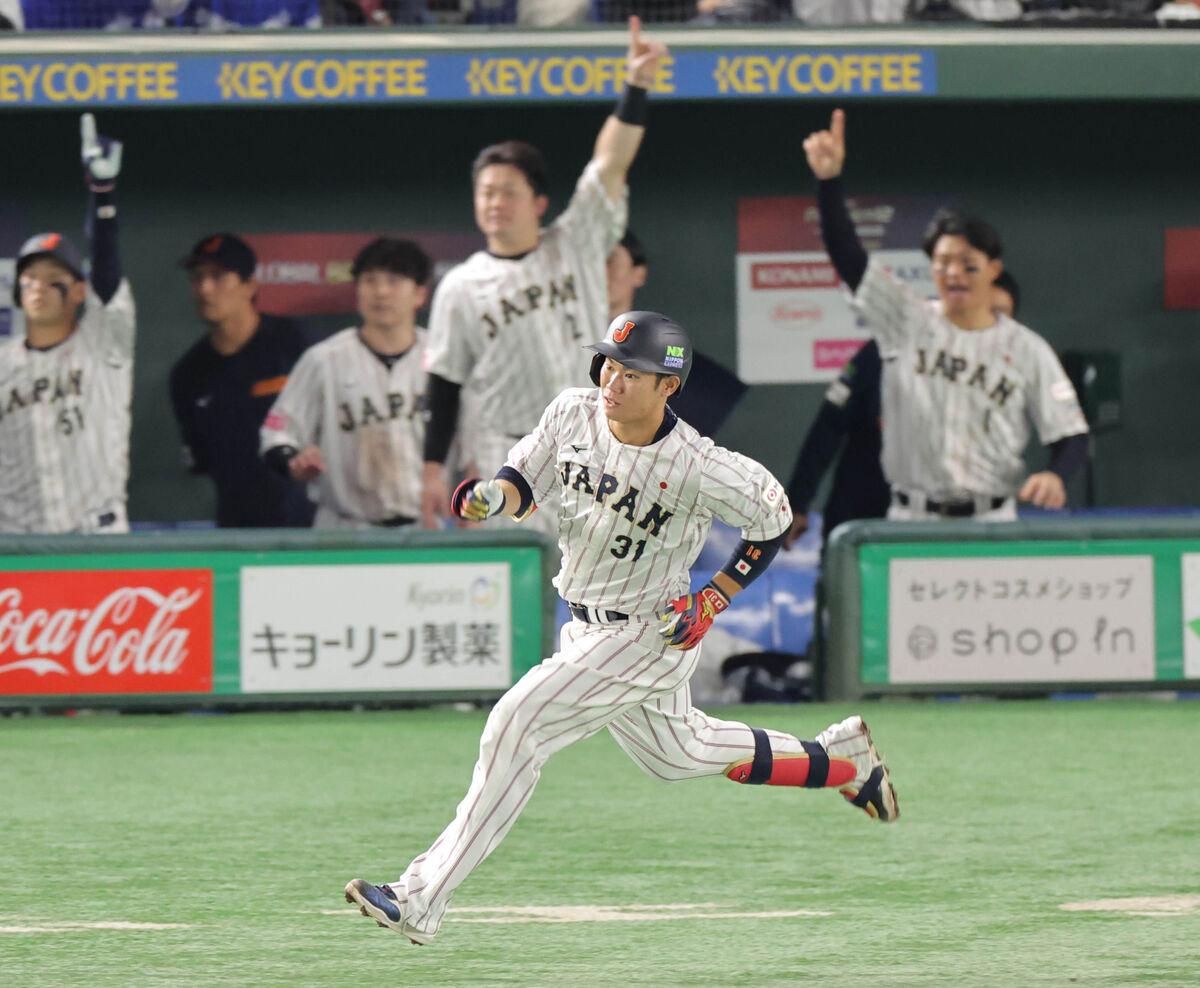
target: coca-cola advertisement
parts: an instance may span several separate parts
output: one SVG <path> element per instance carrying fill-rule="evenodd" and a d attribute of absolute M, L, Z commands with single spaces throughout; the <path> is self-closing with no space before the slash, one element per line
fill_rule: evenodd
<path fill-rule="evenodd" d="M 207 693 L 212 691 L 213 659 L 212 571 L 205 569 L 7 572 L 0 575 L 0 695 L 148 693 Z"/>

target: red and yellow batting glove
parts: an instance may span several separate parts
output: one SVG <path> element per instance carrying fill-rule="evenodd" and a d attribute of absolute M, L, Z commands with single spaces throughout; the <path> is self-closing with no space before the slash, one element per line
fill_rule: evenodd
<path fill-rule="evenodd" d="M 660 631 L 669 648 L 688 650 L 696 647 L 712 625 L 714 617 L 729 606 L 730 600 L 711 581 L 699 591 L 671 601 L 670 608 L 661 615 L 664 624 Z"/>
<path fill-rule="evenodd" d="M 451 512 L 457 518 L 470 521 L 481 522 L 498 514 L 503 510 L 505 502 L 505 494 L 497 481 L 484 481 L 478 478 L 471 478 L 458 485 L 451 499 Z"/>

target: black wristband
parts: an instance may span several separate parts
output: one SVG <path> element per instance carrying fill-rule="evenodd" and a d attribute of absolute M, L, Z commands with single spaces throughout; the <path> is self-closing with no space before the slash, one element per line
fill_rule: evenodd
<path fill-rule="evenodd" d="M 262 455 L 263 459 L 272 470 L 281 476 L 287 478 L 291 476 L 289 466 L 290 460 L 298 454 L 298 450 L 290 445 L 280 445 L 269 448 Z"/>
<path fill-rule="evenodd" d="M 625 123 L 637 126 L 645 126 L 647 117 L 648 103 L 647 97 L 648 93 L 647 89 L 631 84 L 626 84 L 619 97 L 613 115 L 619 120 Z"/>

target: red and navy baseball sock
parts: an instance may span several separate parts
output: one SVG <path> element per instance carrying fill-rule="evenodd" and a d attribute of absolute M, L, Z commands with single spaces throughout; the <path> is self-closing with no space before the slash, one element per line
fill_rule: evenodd
<path fill-rule="evenodd" d="M 848 759 L 829 756 L 823 747 L 815 741 L 800 740 L 804 753 L 773 753 L 766 730 L 751 727 L 755 742 L 755 752 L 752 758 L 739 760 L 726 768 L 724 775 L 734 782 L 751 785 L 797 786 L 811 788 L 840 787 L 852 782 L 858 772 L 854 763 Z"/>

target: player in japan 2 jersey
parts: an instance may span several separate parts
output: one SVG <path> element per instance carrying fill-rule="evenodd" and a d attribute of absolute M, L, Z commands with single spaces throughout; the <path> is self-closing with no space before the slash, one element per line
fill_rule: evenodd
<path fill-rule="evenodd" d="M 989 521 L 1015 519 L 1017 499 L 1054 510 L 1066 504 L 1065 482 L 1086 456 L 1087 425 L 1072 385 L 1051 346 L 1030 328 L 993 310 L 993 287 L 1003 268 L 1000 237 L 986 222 L 948 210 L 939 211 L 927 230 L 924 245 L 939 298 L 932 302 L 920 297 L 873 258 L 869 262 L 856 234 L 842 195 L 840 177 L 846 156 L 844 112 L 836 109 L 829 129 L 812 133 L 804 142 L 806 156 L 816 178 L 823 239 L 840 276 L 855 292 L 854 303 L 878 343 L 882 362 L 883 470 L 893 490 L 888 517 L 900 520 L 967 518 Z M 1051 452 L 1048 468 L 1026 475 L 1022 456 L 1030 438 L 1030 422 Z"/>
<path fill-rule="evenodd" d="M 408 525 L 419 519 L 425 375 L 422 365 L 424 330 L 415 325 L 416 314 L 425 303 L 432 261 L 411 241 L 384 237 L 370 242 L 356 255 L 352 268 L 362 326 L 347 328 L 304 351 L 261 428 L 262 455 L 282 475 L 312 484 L 318 506 L 313 527 L 330 528 Z"/>
<path fill-rule="evenodd" d="M 97 135 L 92 114 L 81 117 L 82 156 L 90 197 L 88 223 L 92 240 L 91 274 L 85 278 L 83 257 L 67 237 L 57 231 L 35 235 L 21 247 L 17 261 L 14 300 L 25 316 L 26 334 L 0 343 L 0 533 L 128 532 L 126 507 L 135 322 L 135 306 L 129 283 L 122 276 L 118 252 L 115 187 L 121 164 L 122 144 Z"/>
<path fill-rule="evenodd" d="M 624 85 L 618 104 L 599 131 L 592 155 L 564 212 L 544 230 L 540 224 L 548 206 L 545 165 L 537 148 L 512 140 L 483 149 L 472 168 L 476 221 L 488 246 L 446 274 L 438 286 L 432 305 L 427 363 L 430 418 L 425 447 L 423 522 L 432 529 L 448 507 L 448 483 L 444 468 L 458 416 L 460 389 L 469 382 L 477 391 L 479 422 L 468 457 L 488 477 L 502 465 L 511 446 L 533 428 L 546 405 L 565 387 L 587 383 L 578 364 L 578 347 L 602 334 L 608 320 L 605 259 L 621 237 L 627 218 L 626 176 L 646 130 L 647 94 L 667 53 L 666 46 L 641 36 L 638 18 L 632 16 Z M 532 519 L 533 527 L 542 527 L 543 518 Z"/>
<path fill-rule="evenodd" d="M 686 384 L 694 352 L 683 327 L 657 312 L 635 311 L 619 315 L 592 350 L 591 377 L 599 387 L 566 389 L 548 406 L 534 430 L 516 444 L 494 480 L 466 480 L 451 498 L 455 515 L 472 520 L 526 515 L 539 500 L 553 503 L 563 561 L 555 583 L 574 617 L 562 630 L 559 650 L 523 676 L 493 708 L 484 730 L 470 788 L 448 828 L 395 882 L 380 886 L 355 878 L 345 887 L 345 897 L 369 917 L 419 943 L 428 943 L 438 931 L 454 889 L 497 847 L 530 796 L 546 760 L 557 751 L 604 728 L 641 769 L 666 782 L 720 775 L 740 784 L 834 788 L 875 819 L 891 822 L 899 816 L 890 777 L 860 716 L 830 726 L 811 741 L 710 716 L 692 706 L 689 680 L 697 665 L 702 637 L 733 597 L 765 570 L 782 543 L 793 518 L 782 486 L 760 463 L 714 444 L 672 413 L 666 399 Z M 689 591 L 689 568 L 704 544 L 714 517 L 741 528 L 742 540 L 723 569 L 700 590 Z"/>

